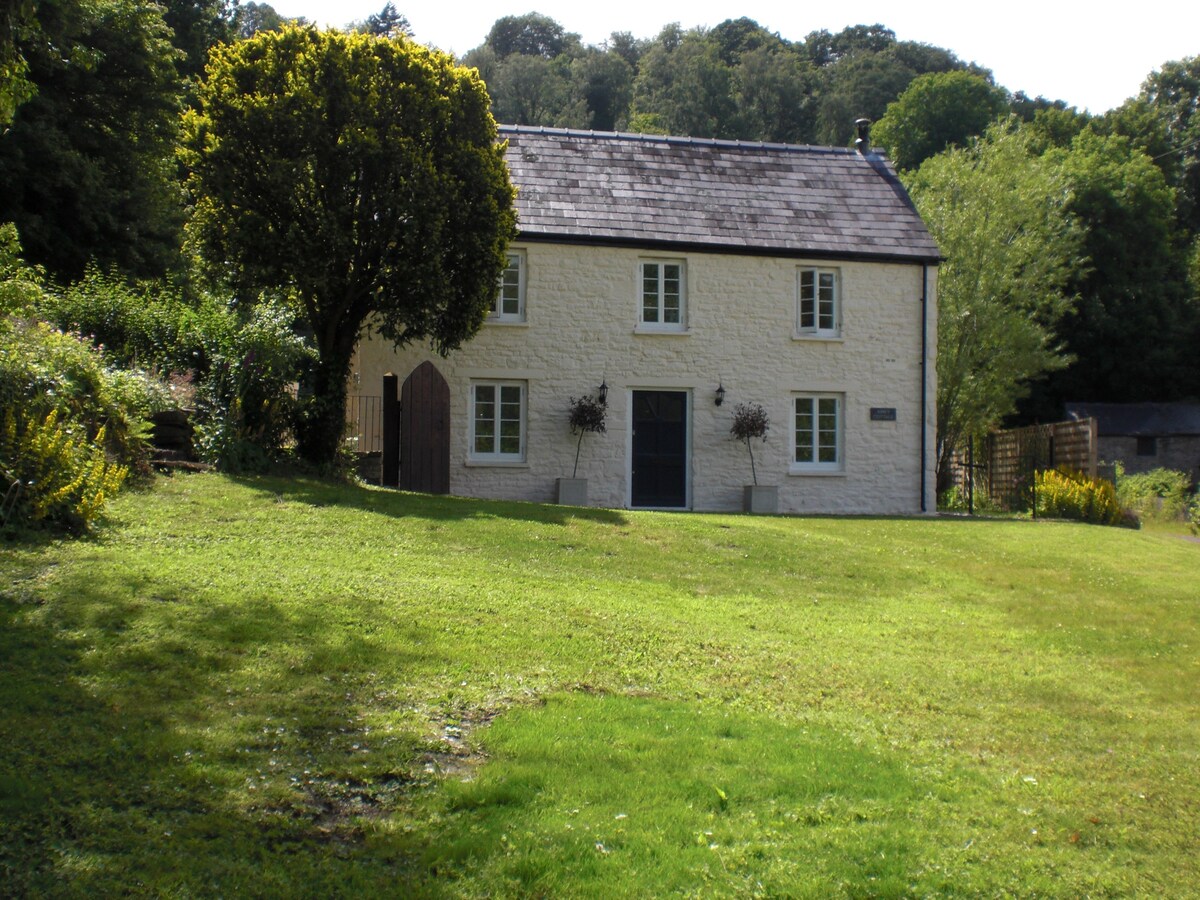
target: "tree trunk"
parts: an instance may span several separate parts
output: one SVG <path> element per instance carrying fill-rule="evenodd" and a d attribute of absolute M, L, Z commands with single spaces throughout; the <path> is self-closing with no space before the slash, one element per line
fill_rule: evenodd
<path fill-rule="evenodd" d="M 329 341 L 318 340 L 318 358 L 312 373 L 312 395 L 305 401 L 298 425 L 297 449 L 301 458 L 320 468 L 329 468 L 334 465 L 343 442 L 346 429 L 347 384 L 353 352 L 354 342 L 341 337 Z"/>

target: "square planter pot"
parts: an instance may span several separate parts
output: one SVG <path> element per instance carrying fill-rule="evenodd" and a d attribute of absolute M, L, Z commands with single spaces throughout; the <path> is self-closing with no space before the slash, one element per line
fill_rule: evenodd
<path fill-rule="evenodd" d="M 773 514 L 778 513 L 778 487 L 774 485 L 744 485 L 743 506 L 744 511 L 753 514 Z"/>
<path fill-rule="evenodd" d="M 556 479 L 557 502 L 562 505 L 583 506 L 588 506 L 588 483 L 586 478 L 569 478 L 561 477 Z"/>

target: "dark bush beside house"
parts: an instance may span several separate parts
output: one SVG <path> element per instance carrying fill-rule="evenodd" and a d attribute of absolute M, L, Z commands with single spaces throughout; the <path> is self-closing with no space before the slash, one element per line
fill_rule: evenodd
<path fill-rule="evenodd" d="M 735 407 L 733 421 L 730 431 L 735 440 L 745 443 L 750 456 L 752 483 L 744 487 L 743 509 L 748 512 L 759 513 L 773 513 L 778 511 L 778 500 L 777 487 L 772 485 L 759 486 L 753 454 L 753 442 L 760 440 L 765 443 L 770 424 L 769 415 L 760 403 L 740 403 Z"/>
<path fill-rule="evenodd" d="M 577 445 L 572 475 L 570 479 L 562 478 L 557 479 L 557 495 L 559 503 L 569 505 L 587 505 L 587 480 L 577 477 L 578 467 L 584 436 L 589 433 L 604 433 L 606 429 L 606 405 L 602 400 L 588 396 L 578 398 L 570 397 L 569 422 L 571 435 L 578 435 Z"/>

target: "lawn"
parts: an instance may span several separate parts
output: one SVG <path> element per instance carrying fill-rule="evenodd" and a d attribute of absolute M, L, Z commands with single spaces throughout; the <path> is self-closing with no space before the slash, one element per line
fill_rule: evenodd
<path fill-rule="evenodd" d="M 42 896 L 797 896 L 1190 896 L 1200 878 L 1200 545 L 1167 528 L 1141 532 L 1054 522 L 793 518 L 636 513 L 426 497 L 324 483 L 200 475 L 162 479 L 152 491 L 123 495 L 98 538 L 6 544 L 0 559 L 0 894 Z"/>

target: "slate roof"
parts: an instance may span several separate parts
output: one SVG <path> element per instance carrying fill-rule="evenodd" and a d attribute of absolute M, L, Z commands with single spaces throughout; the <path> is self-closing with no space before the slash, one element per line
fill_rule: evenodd
<path fill-rule="evenodd" d="M 500 125 L 500 138 L 509 142 L 506 157 L 515 186 L 521 239 L 839 259 L 859 258 L 936 263 L 940 254 L 890 164 L 881 155 L 836 148 L 581 131 L 536 127 Z"/>
<path fill-rule="evenodd" d="M 1099 436 L 1157 436 L 1200 435 L 1200 404 L 1192 403 L 1066 403 L 1067 417 L 1075 419 L 1096 418 Z"/>

